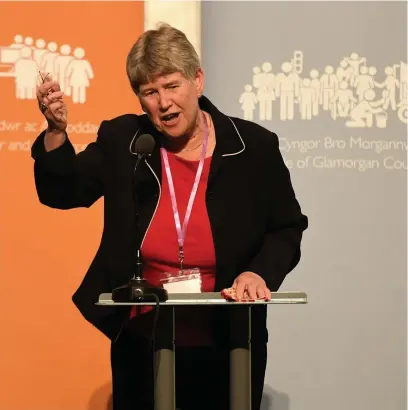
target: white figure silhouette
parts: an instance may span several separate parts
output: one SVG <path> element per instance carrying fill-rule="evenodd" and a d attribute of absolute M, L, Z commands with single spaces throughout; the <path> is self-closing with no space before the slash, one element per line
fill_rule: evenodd
<path fill-rule="evenodd" d="M 298 50 L 297 50 L 295 51 L 294 52 L 293 57 L 290 62 L 292 66 L 292 71 L 297 74 L 301 74 L 303 70 L 303 52 Z"/>
<path fill-rule="evenodd" d="M 35 99 L 36 97 L 37 66 L 36 62 L 32 58 L 32 49 L 29 47 L 23 47 L 21 50 L 21 58 L 17 60 L 14 66 L 16 89 L 16 99 Z"/>
<path fill-rule="evenodd" d="M 23 40 L 23 36 L 21 35 L 16 35 L 14 38 L 14 43 L 10 45 L 10 48 L 16 48 L 20 49 L 24 47 L 25 46 Z"/>
<path fill-rule="evenodd" d="M 71 51 L 71 47 L 66 44 L 60 47 L 61 55 L 57 56 L 55 60 L 54 70 L 54 74 L 58 80 L 60 85 L 61 91 L 63 91 L 66 96 L 71 96 L 71 89 L 70 89 L 67 75 L 66 70 L 69 64 L 74 58 L 73 56 L 70 56 Z"/>
<path fill-rule="evenodd" d="M 34 50 L 33 57 L 37 64 L 37 66 L 39 70 L 41 69 L 42 61 L 44 54 L 48 52 L 47 51 L 45 48 L 45 41 L 42 39 L 37 39 L 36 43 L 36 47 Z"/>
<path fill-rule="evenodd" d="M 257 90 L 259 87 L 260 82 L 259 77 L 260 77 L 259 75 L 261 71 L 260 67 L 256 66 L 253 69 L 253 84 L 252 84 Z"/>
<path fill-rule="evenodd" d="M 333 109 L 333 104 L 330 103 L 334 96 L 338 88 L 338 81 L 337 77 L 334 73 L 334 67 L 329 65 L 325 69 L 325 74 L 322 75 L 321 80 L 321 97 L 323 106 L 323 110 L 327 111 Z"/>
<path fill-rule="evenodd" d="M 402 82 L 400 83 L 401 93 L 400 91 L 401 97 L 401 101 L 406 100 L 408 100 L 408 86 L 406 82 Z"/>
<path fill-rule="evenodd" d="M 245 92 L 242 93 L 239 99 L 239 103 L 241 104 L 241 108 L 244 112 L 244 119 L 246 120 L 253 121 L 254 113 L 254 111 L 256 107 L 257 99 L 255 94 L 252 90 L 252 86 L 250 84 L 246 84 L 248 85 L 245 85 Z"/>
<path fill-rule="evenodd" d="M 292 120 L 294 117 L 294 111 L 295 97 L 298 98 L 299 94 L 300 80 L 298 74 L 292 72 L 292 64 L 288 62 L 284 62 L 281 68 L 284 73 L 279 73 L 276 77 L 276 96 L 280 98 L 280 119 L 285 120 L 287 119 Z"/>
<path fill-rule="evenodd" d="M 373 81 L 374 85 L 374 89 L 376 87 L 380 87 L 380 85 L 379 83 L 375 81 L 375 77 L 377 73 L 377 68 L 373 66 L 370 66 L 368 69 L 368 73 L 371 77 Z"/>
<path fill-rule="evenodd" d="M 366 64 L 366 58 L 360 58 L 358 54 L 356 53 L 351 53 L 350 57 L 346 57 L 345 59 L 351 67 L 353 71 L 350 78 L 350 84 L 354 84 L 355 77 L 359 72 L 359 68 L 361 64 Z"/>
<path fill-rule="evenodd" d="M 349 84 L 353 73 L 353 69 L 344 58 L 343 60 L 341 60 L 340 64 L 336 71 L 336 75 L 340 84 L 341 81 L 345 81 Z"/>
<path fill-rule="evenodd" d="M 408 88 L 407 84 L 408 80 L 407 63 L 401 62 L 397 66 L 396 64 L 396 68 L 400 68 L 399 72 L 400 72 L 399 78 L 400 88 L 400 101 L 404 100 L 408 100 Z"/>
<path fill-rule="evenodd" d="M 386 122 L 386 113 L 381 106 L 384 104 L 384 97 L 374 103 L 375 91 L 372 89 L 367 89 L 364 94 L 364 98 L 355 108 L 351 110 L 350 117 L 350 121 L 345 122 L 347 127 L 367 127 L 371 128 L 373 125 L 373 121 L 374 113 Z M 381 127 L 384 127 L 385 125 L 384 121 L 381 123 Z"/>
<path fill-rule="evenodd" d="M 391 66 L 387 66 L 384 71 L 386 75 L 386 77 L 383 83 L 377 84 L 379 88 L 385 88 L 388 92 L 385 101 L 384 105 L 384 109 L 387 110 L 390 104 L 392 110 L 395 111 L 397 107 L 396 94 L 396 88 L 400 86 L 398 80 L 395 76 L 394 70 Z"/>
<path fill-rule="evenodd" d="M 300 106 L 300 111 L 301 119 L 306 120 L 312 120 L 312 110 L 313 104 L 316 99 L 316 90 L 311 85 L 311 80 L 308 78 L 304 78 L 301 84 L 299 100 Z"/>
<path fill-rule="evenodd" d="M 256 94 L 257 95 L 261 86 L 261 78 L 262 76 L 260 67 L 256 66 L 253 69 L 253 71 L 252 84 L 255 89 L 258 90 Z M 262 121 L 264 118 L 262 120 L 261 115 L 260 113 L 259 115 L 259 119 Z"/>
<path fill-rule="evenodd" d="M 86 89 L 90 84 L 89 80 L 94 78 L 94 76 L 92 68 L 88 60 L 84 60 L 85 53 L 84 49 L 80 48 L 76 48 L 73 53 L 75 58 L 67 65 L 65 76 L 67 80 L 66 85 L 72 92 L 72 101 L 75 103 L 79 103 L 83 104 L 86 100 Z"/>
<path fill-rule="evenodd" d="M 319 71 L 313 68 L 310 72 L 311 82 L 310 86 L 315 90 L 312 108 L 312 115 L 317 116 L 319 112 L 319 105 L 322 101 L 321 96 L 321 86 L 319 76 Z"/>
<path fill-rule="evenodd" d="M 280 99 L 280 120 L 294 119 L 294 105 L 299 103 L 299 109 L 300 117 L 305 120 L 318 115 L 321 108 L 325 111 L 329 111 L 333 119 L 351 117 L 347 124 L 351 127 L 372 127 L 375 121 L 377 128 L 385 127 L 388 120 L 387 110 L 395 111 L 395 116 L 404 123 L 408 123 L 408 86 L 407 63 L 402 61 L 385 68 L 385 79 L 381 82 L 375 79 L 378 75 L 376 66 L 367 64 L 367 59 L 352 52 L 349 57 L 343 58 L 336 69 L 330 65 L 326 66 L 322 76 L 317 69 L 311 69 L 309 77 L 301 80 L 299 76 L 303 71 L 303 51 L 295 51 L 293 58 L 283 63 L 281 67 L 282 72 L 275 75 L 272 72 L 272 64 L 268 62 L 253 68 L 252 87 L 248 90 L 249 85 L 245 86 L 245 90 L 240 96 L 240 104 L 246 118 L 253 118 L 255 110 L 254 106 L 259 103 L 259 119 L 263 121 L 272 118 L 272 105 L 274 100 Z M 378 88 L 383 89 L 381 99 L 377 100 Z"/>
<path fill-rule="evenodd" d="M 25 47 L 26 46 L 32 48 L 30 49 L 35 49 L 34 45 L 33 47 L 34 41 L 32 37 L 26 37 L 24 40 Z"/>
<path fill-rule="evenodd" d="M 377 72 L 377 71 L 376 67 L 372 66 L 371 65 L 368 69 L 368 73 L 373 79 L 373 81 L 375 76 Z"/>
<path fill-rule="evenodd" d="M 55 60 L 54 70 L 54 74 L 58 79 L 60 86 L 61 90 L 65 95 L 70 96 L 71 94 L 71 89 L 68 84 L 68 79 L 66 71 L 69 63 L 75 58 L 69 55 L 71 52 L 71 47 L 67 44 L 63 44 L 60 49 L 61 55 L 57 56 Z"/>
<path fill-rule="evenodd" d="M 406 98 L 405 100 L 401 100 L 397 106 L 398 108 L 397 115 L 401 122 L 405 123 L 406 125 L 408 122 L 408 101 Z"/>
<path fill-rule="evenodd" d="M 361 68 L 360 66 L 360 73 L 356 76 L 355 77 L 353 85 L 356 89 L 356 94 L 358 97 L 359 101 L 362 101 L 364 99 L 364 95 L 366 90 L 374 88 L 374 81 L 372 77 L 368 72 L 368 68 L 366 66 L 362 66 Z"/>
<path fill-rule="evenodd" d="M 336 93 L 331 102 L 332 102 L 334 109 L 333 115 L 333 119 L 337 119 L 337 115 L 343 118 L 348 117 L 350 112 L 354 107 L 353 103 L 357 103 L 357 99 L 354 96 L 352 90 L 348 88 L 348 83 L 344 80 L 339 83 L 339 88 Z"/>
<path fill-rule="evenodd" d="M 48 52 L 44 53 L 41 64 L 41 70 L 47 73 L 50 73 L 51 78 L 56 78 L 56 74 L 54 69 L 55 67 L 55 61 L 59 54 L 58 54 L 57 50 L 58 46 L 55 42 L 50 42 L 47 46 Z"/>
<path fill-rule="evenodd" d="M 7 77 L 14 76 L 13 71 L 12 73 L 13 66 L 18 59 L 20 58 L 21 54 L 21 48 L 1 47 L 0 45 L 0 77 Z M 2 70 L 5 69 L 5 71 Z"/>
<path fill-rule="evenodd" d="M 382 111 L 378 113 L 376 113 L 376 124 L 378 128 L 384 128 L 386 127 L 387 119 L 388 118 L 386 110 L 384 108 L 386 99 L 388 98 L 388 94 L 389 94 L 388 90 L 383 90 L 382 93 L 382 98 L 374 105 L 376 106 L 382 102 Z"/>
<path fill-rule="evenodd" d="M 272 66 L 269 62 L 265 62 L 262 66 L 262 72 L 258 72 L 256 75 L 256 82 L 258 86 L 258 91 L 256 97 L 259 104 L 259 118 L 262 122 L 262 120 L 272 120 L 272 102 L 276 99 L 274 90 L 275 86 L 275 75 L 271 72 Z M 254 80 L 255 83 L 255 77 Z"/>

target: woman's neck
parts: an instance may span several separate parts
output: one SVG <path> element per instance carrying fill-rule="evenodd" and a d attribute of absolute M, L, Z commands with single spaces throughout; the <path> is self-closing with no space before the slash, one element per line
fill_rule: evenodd
<path fill-rule="evenodd" d="M 204 139 L 206 133 L 210 131 L 209 128 L 210 121 L 209 120 L 209 115 L 204 112 L 200 110 L 197 116 L 197 120 L 193 132 L 192 132 L 185 136 L 166 141 L 165 143 L 166 149 L 174 153 L 178 153 L 194 151 L 198 149 L 202 146 Z M 205 124 L 204 120 L 204 116 L 206 116 L 207 127 Z"/>

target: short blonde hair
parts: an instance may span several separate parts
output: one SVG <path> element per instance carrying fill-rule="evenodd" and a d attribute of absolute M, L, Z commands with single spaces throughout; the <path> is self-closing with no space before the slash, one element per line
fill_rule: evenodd
<path fill-rule="evenodd" d="M 193 46 L 189 41 L 183 32 L 165 23 L 161 23 L 156 30 L 151 29 L 144 32 L 133 46 L 128 54 L 126 68 L 128 77 L 133 90 L 138 94 L 140 85 L 152 82 L 157 75 L 165 75 L 179 72 L 188 79 L 193 80 L 200 66 L 200 60 Z"/>

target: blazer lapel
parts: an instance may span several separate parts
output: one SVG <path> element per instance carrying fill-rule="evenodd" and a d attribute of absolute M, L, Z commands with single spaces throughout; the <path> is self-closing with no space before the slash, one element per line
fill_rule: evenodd
<path fill-rule="evenodd" d="M 222 166 L 227 162 L 229 157 L 241 154 L 245 147 L 240 135 L 233 122 L 231 119 L 222 113 L 203 95 L 200 99 L 200 108 L 208 112 L 211 116 L 214 125 L 216 137 L 216 144 L 211 163 L 210 172 L 208 183 L 208 188 L 210 188 L 215 181 L 217 176 L 220 171 Z"/>

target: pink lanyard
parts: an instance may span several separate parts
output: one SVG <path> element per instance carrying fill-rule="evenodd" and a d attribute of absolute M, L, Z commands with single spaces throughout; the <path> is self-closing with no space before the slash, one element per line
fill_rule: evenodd
<path fill-rule="evenodd" d="M 182 228 L 181 226 L 173 180 L 166 150 L 161 147 L 161 152 L 163 156 L 167 178 L 169 186 L 175 224 L 177 232 L 179 249 L 179 256 L 181 271 L 183 271 L 183 267 L 184 253 L 183 249 L 187 226 L 190 218 L 193 205 L 196 195 L 204 164 L 205 157 L 207 149 L 208 139 L 209 136 L 207 120 L 205 114 L 203 113 L 205 128 L 205 132 L 202 151 L 198 167 L 186 211 Z"/>

